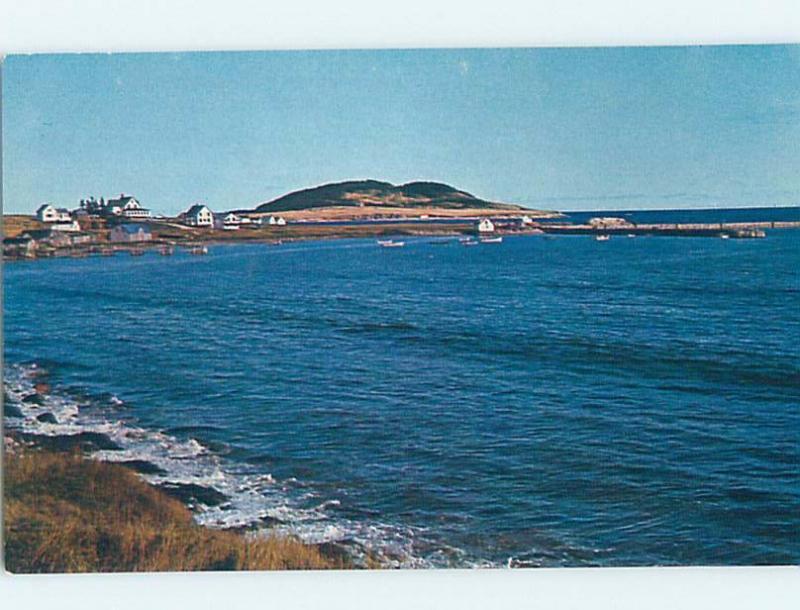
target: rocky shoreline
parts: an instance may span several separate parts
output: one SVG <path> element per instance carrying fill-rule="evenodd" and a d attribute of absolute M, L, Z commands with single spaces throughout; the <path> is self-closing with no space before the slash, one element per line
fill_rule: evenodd
<path fill-rule="evenodd" d="M 20 404 L 15 402 L 5 390 L 3 399 L 4 445 L 5 463 L 29 460 L 43 460 L 61 467 L 75 462 L 93 464 L 107 477 L 130 486 L 129 476 L 135 477 L 138 494 L 151 494 L 157 502 L 167 504 L 178 501 L 188 515 L 199 506 L 217 507 L 229 500 L 227 495 L 212 487 L 189 482 L 165 481 L 154 483 L 146 480 L 142 475 L 163 475 L 167 472 L 151 461 L 139 459 L 105 461 L 92 458 L 94 452 L 119 452 L 123 448 L 107 434 L 94 431 L 83 431 L 67 434 L 53 434 L 35 433 L 21 426 L 26 416 L 21 407 L 25 404 L 46 408 L 46 397 L 50 387 L 46 382 L 38 382 L 34 391 L 24 396 Z M 235 527 L 222 530 L 193 523 L 192 527 L 215 535 L 223 536 L 229 545 L 269 544 L 278 539 L 281 545 L 288 545 L 293 556 L 298 554 L 298 548 L 304 548 L 309 551 L 299 551 L 302 558 L 293 563 L 291 557 L 278 561 L 282 569 L 378 567 L 368 562 L 367 566 L 354 565 L 346 550 L 333 543 L 307 544 L 285 535 L 273 536 L 266 530 L 256 537 L 248 536 L 254 527 Z M 32 419 L 44 424 L 57 424 L 58 420 L 52 411 L 44 411 Z M 42 481 L 42 488 L 34 494 L 39 505 L 39 495 L 48 496 L 52 482 L 46 485 Z M 272 569 L 268 564 L 241 564 L 240 569 Z M 13 484 L 6 484 L 5 499 L 14 498 L 15 490 Z M 7 535 L 23 522 L 12 520 L 6 523 Z M 36 488 L 37 482 L 27 481 L 25 489 Z M 6 565 L 14 565 L 14 558 L 6 555 Z M 92 486 L 92 481 L 78 481 L 79 486 Z M 72 497 L 77 490 L 72 489 L 67 496 Z M 185 569 L 168 565 L 165 569 Z M 60 486 L 65 481 L 57 480 L 56 488 Z M 47 515 L 58 521 L 59 515 Z M 97 571 L 107 571 L 97 566 Z M 43 502 L 48 506 L 55 503 Z M 39 571 L 23 569 L 18 571 Z M 58 505 L 64 504 L 61 498 Z"/>

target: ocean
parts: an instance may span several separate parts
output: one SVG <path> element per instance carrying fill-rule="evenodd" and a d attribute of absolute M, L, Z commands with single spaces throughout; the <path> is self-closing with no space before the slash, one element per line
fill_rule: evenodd
<path fill-rule="evenodd" d="M 7 401 L 21 409 L 26 418 L 5 418 L 5 426 L 48 435 L 93 431 L 108 435 L 121 449 L 98 451 L 97 457 L 113 461 L 144 460 L 159 468 L 147 480 L 191 484 L 220 492 L 222 499 L 194 502 L 196 520 L 207 525 L 289 533 L 308 541 L 337 543 L 359 562 L 369 555 L 389 566 L 409 567 L 799 564 L 800 553 L 800 231 L 769 231 L 766 240 L 661 237 L 615 238 L 520 236 L 471 248 L 428 238 L 409 238 L 404 248 L 381 249 L 371 239 L 212 247 L 208 256 L 123 256 L 17 262 L 4 265 L 4 377 Z M 42 405 L 22 402 L 43 370 L 53 388 Z M 58 423 L 36 420 L 49 411 Z"/>

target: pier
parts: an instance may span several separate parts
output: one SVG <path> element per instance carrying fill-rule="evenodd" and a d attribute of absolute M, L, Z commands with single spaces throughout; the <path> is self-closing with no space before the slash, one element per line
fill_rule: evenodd
<path fill-rule="evenodd" d="M 610 225 L 576 224 L 560 224 L 540 223 L 537 228 L 548 234 L 586 235 L 624 235 L 647 236 L 725 237 L 736 238 L 756 238 L 765 237 L 765 230 L 782 229 L 800 229 L 800 222 L 794 221 L 777 221 L 771 222 L 710 223 L 706 224 L 689 223 L 667 224 L 614 224 Z"/>

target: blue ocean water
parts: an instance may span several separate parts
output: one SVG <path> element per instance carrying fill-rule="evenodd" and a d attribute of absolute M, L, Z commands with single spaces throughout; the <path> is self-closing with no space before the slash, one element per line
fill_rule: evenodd
<path fill-rule="evenodd" d="M 546 566 L 800 563 L 800 231 L 772 231 L 762 240 L 670 238 L 507 237 L 503 243 L 468 248 L 422 238 L 408 240 L 405 248 L 381 249 L 371 239 L 213 247 L 206 258 L 186 255 L 47 260 L 4 265 L 5 381 L 12 401 L 31 391 L 33 370 L 46 369 L 54 389 L 45 406 L 27 405 L 29 415 L 45 408 L 58 416 L 59 424 L 5 421 L 39 433 L 59 434 L 88 429 L 108 433 L 124 450 L 100 452 L 105 459 L 147 458 L 167 471 L 149 479 L 191 482 L 219 489 L 230 498 L 220 506 L 196 506 L 198 521 L 219 527 L 252 526 L 289 532 L 311 542 L 336 541 L 358 558 L 369 552 L 391 566 Z"/>

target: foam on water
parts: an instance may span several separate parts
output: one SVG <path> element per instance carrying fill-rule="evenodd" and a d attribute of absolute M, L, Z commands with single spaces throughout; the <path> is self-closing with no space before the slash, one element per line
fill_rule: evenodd
<path fill-rule="evenodd" d="M 464 555 L 459 549 L 443 547 L 432 552 L 430 558 L 417 556 L 414 547 L 424 530 L 387 524 L 362 522 L 335 516 L 330 513 L 342 504 L 338 499 L 320 499 L 316 492 L 307 489 L 294 477 L 279 482 L 269 473 L 249 472 L 223 458 L 195 439 L 182 440 L 160 431 L 147 429 L 115 417 L 125 405 L 123 400 L 113 394 L 102 404 L 89 398 L 78 399 L 57 387 L 46 394 L 37 394 L 35 384 L 48 374 L 37 364 L 7 366 L 4 376 L 5 397 L 23 414 L 22 418 L 5 418 L 5 427 L 28 434 L 58 437 L 90 432 L 104 435 L 121 448 L 92 451 L 91 457 L 100 461 L 122 463 L 136 460 L 151 463 L 159 469 L 159 473 L 138 475 L 153 484 L 193 485 L 214 490 L 226 496 L 226 500 L 213 507 L 197 501 L 189 504 L 197 524 L 219 529 L 248 528 L 251 536 L 274 535 L 294 536 L 309 544 L 337 543 L 346 550 L 357 564 L 370 558 L 390 567 L 422 568 L 449 564 L 448 557 Z M 42 422 L 36 418 L 48 412 L 55 416 L 57 423 Z M 41 404 L 22 400 L 36 394 Z"/>

